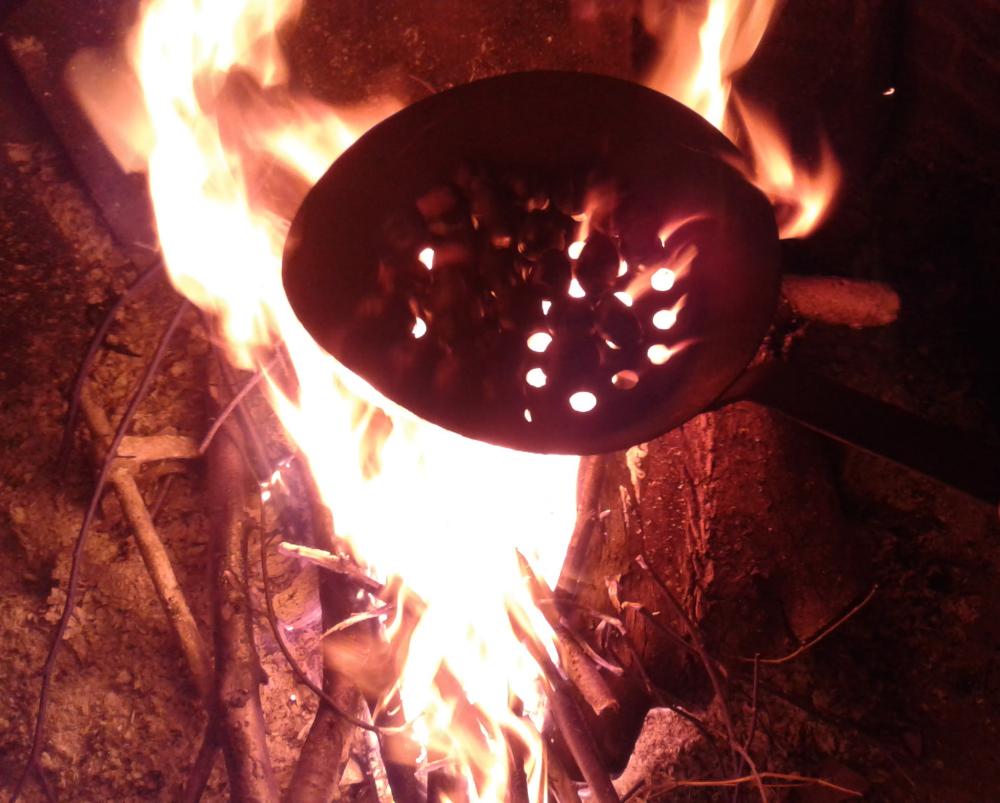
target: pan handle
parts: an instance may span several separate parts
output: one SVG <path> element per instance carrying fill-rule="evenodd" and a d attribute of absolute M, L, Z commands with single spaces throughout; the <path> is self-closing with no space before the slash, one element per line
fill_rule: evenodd
<path fill-rule="evenodd" d="M 890 460 L 994 505 L 1000 501 L 1000 445 L 985 438 L 939 425 L 815 374 L 780 363 L 772 362 L 749 368 L 716 402 L 715 407 L 743 400 L 758 402 L 776 410 L 812 430 Z"/>

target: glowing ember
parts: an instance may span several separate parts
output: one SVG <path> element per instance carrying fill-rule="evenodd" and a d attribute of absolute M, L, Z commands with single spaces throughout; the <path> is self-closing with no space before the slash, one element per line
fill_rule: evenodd
<path fill-rule="evenodd" d="M 594 409 L 597 404 L 597 399 L 594 394 L 586 391 L 580 391 L 571 395 L 569 399 L 569 403 L 572 409 L 578 412 L 588 412 Z"/>
<path fill-rule="evenodd" d="M 578 280 L 574 277 L 571 281 L 568 292 L 568 295 L 574 298 L 582 298 L 586 296 L 586 292 L 580 284 Z"/>
<path fill-rule="evenodd" d="M 585 241 L 579 240 L 570 244 L 567 250 L 569 257 L 574 260 L 578 259 L 585 245 Z"/>
<path fill-rule="evenodd" d="M 418 258 L 425 266 L 429 270 L 433 269 L 434 251 L 429 246 L 420 251 Z"/>
<path fill-rule="evenodd" d="M 647 356 L 651 363 L 655 365 L 662 365 L 668 361 L 672 354 L 671 349 L 665 345 L 661 344 L 656 344 L 647 349 Z"/>
<path fill-rule="evenodd" d="M 619 268 L 617 273 L 618 277 L 622 277 L 628 273 L 629 268 L 628 264 L 626 260 L 622 259 L 619 263 Z"/>
<path fill-rule="evenodd" d="M 549 300 L 541 300 L 541 308 L 544 315 L 548 315 L 552 305 L 552 302 Z"/>
<path fill-rule="evenodd" d="M 638 374 L 634 371 L 628 370 L 624 370 L 615 374 L 612 378 L 612 384 L 617 387 L 624 389 L 630 389 L 635 387 L 638 383 L 639 379 Z"/>
<path fill-rule="evenodd" d="M 527 338 L 527 345 L 529 349 L 537 353 L 544 353 L 552 341 L 552 336 L 546 332 L 535 332 Z"/>
<path fill-rule="evenodd" d="M 633 304 L 633 300 L 629 293 L 625 291 L 614 292 L 614 297 L 616 298 L 627 307 L 631 307 Z"/>
<path fill-rule="evenodd" d="M 665 309 L 657 311 L 653 316 L 652 319 L 653 326 L 662 330 L 667 330 L 673 327 L 677 319 L 677 313 L 671 309 Z"/>
<path fill-rule="evenodd" d="M 668 291 L 674 286 L 675 280 L 675 272 L 667 268 L 660 268 L 654 272 L 650 280 L 651 285 L 654 290 L 664 292 Z"/>
<path fill-rule="evenodd" d="M 422 318 L 417 317 L 411 331 L 413 336 L 418 339 L 424 336 L 427 330 L 427 326 L 425 322 Z"/>
<path fill-rule="evenodd" d="M 537 367 L 531 369 L 526 373 L 525 378 L 526 382 L 533 387 L 540 388 L 546 385 L 547 379 L 546 375 L 542 369 Z"/>

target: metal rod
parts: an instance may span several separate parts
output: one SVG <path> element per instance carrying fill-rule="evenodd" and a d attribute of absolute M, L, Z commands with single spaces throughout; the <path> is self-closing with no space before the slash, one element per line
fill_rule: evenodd
<path fill-rule="evenodd" d="M 781 363 L 773 362 L 751 368 L 726 391 L 715 407 L 741 400 L 755 401 L 770 407 L 815 431 L 916 471 L 995 506 L 1000 500 L 1000 445 L 985 437 L 933 423 L 893 405 L 883 402 L 818 375 Z"/>

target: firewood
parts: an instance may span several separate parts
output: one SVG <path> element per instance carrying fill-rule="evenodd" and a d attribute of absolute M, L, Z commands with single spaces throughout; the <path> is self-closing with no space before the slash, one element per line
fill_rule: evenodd
<path fill-rule="evenodd" d="M 247 583 L 247 554 L 244 507 L 248 483 L 234 425 L 230 420 L 222 429 L 208 451 L 214 535 L 212 542 L 216 661 L 216 685 L 222 742 L 233 799 L 278 803 L 279 791 L 266 740 L 266 728 L 259 690 L 264 677 L 254 643 L 252 612 Z"/>

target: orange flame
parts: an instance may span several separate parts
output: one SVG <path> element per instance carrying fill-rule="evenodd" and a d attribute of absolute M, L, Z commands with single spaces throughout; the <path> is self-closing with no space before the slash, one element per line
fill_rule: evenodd
<path fill-rule="evenodd" d="M 772 200 L 778 211 L 779 234 L 783 238 L 807 237 L 822 223 L 837 193 L 841 174 L 827 142 L 822 141 L 820 164 L 814 169 L 795 161 L 779 128 L 768 116 L 735 95 L 732 77 L 750 61 L 777 9 L 778 0 L 706 0 L 703 4 L 677 3 L 663 9 L 660 4 L 649 2 L 645 10 L 646 27 L 660 34 L 662 56 L 646 78 L 647 85 L 684 103 L 730 137 L 744 145 L 751 164 L 742 166 L 745 175 Z"/>
<path fill-rule="evenodd" d="M 152 0 L 145 7 L 131 45 L 131 61 L 144 97 L 147 124 L 135 132 L 136 148 L 144 145 L 160 243 L 174 286 L 221 321 L 232 359 L 242 367 L 264 369 L 262 355 L 280 341 L 290 356 L 300 385 L 293 400 L 274 380 L 265 383 L 275 411 L 305 456 L 339 529 L 376 572 L 405 575 L 407 593 L 417 594 L 425 607 L 411 638 L 398 688 L 414 735 L 429 749 L 448 756 L 458 777 L 469 778 L 471 799 L 502 799 L 508 776 L 507 732 L 530 746 L 526 768 L 533 800 L 543 797 L 541 742 L 535 726 L 510 711 L 511 694 L 523 701 L 525 712 L 542 711 L 536 666 L 510 630 L 507 607 L 526 612 L 536 633 L 550 632 L 531 602 L 517 559 L 518 546 L 552 582 L 559 570 L 574 520 L 575 458 L 529 455 L 471 441 L 419 420 L 392 404 L 318 348 L 291 311 L 281 285 L 281 254 L 290 216 L 308 188 L 358 135 L 399 106 L 389 99 L 351 110 L 335 109 L 291 93 L 275 30 L 299 11 L 295 0 L 248 0 L 220 3 L 209 0 Z M 442 671 L 457 681 L 462 704 L 482 712 L 487 721 L 471 736 L 455 726 L 459 701 L 441 681 Z M 389 435 L 374 445 L 367 427 L 378 407 L 392 420 Z"/>

